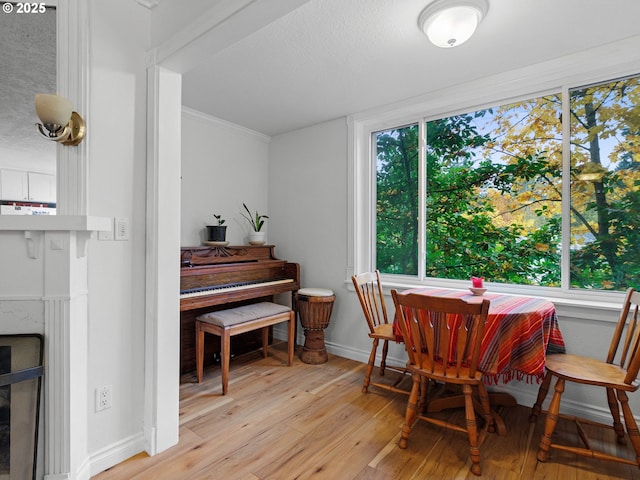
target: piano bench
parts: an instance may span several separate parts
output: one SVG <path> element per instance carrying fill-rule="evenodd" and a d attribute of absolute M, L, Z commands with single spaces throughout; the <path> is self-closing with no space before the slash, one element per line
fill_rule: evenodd
<path fill-rule="evenodd" d="M 221 339 L 222 394 L 226 395 L 228 387 L 230 356 L 230 337 L 236 335 L 247 332 L 262 329 L 262 339 L 263 357 L 267 357 L 269 326 L 288 321 L 288 363 L 290 367 L 293 363 L 295 336 L 295 313 L 290 307 L 270 302 L 261 302 L 212 312 L 198 316 L 195 321 L 196 335 L 196 371 L 198 383 L 202 382 L 204 361 L 204 332 L 218 335 Z"/>

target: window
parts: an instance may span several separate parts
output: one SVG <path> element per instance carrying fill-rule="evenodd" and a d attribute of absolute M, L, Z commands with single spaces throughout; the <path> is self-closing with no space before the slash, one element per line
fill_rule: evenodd
<path fill-rule="evenodd" d="M 380 270 L 385 273 L 418 275 L 418 238 L 419 232 L 417 220 L 419 211 L 418 206 L 418 124 L 376 133 L 376 179 L 377 189 L 376 240 L 377 262 Z"/>
<path fill-rule="evenodd" d="M 467 279 L 472 276 L 482 276 L 489 281 L 507 284 L 581 288 L 604 290 L 623 290 L 629 286 L 640 288 L 640 84 L 638 76 L 572 90 L 564 97 L 558 93 L 461 114 L 373 132 L 373 152 L 376 168 L 376 232 L 375 253 L 376 267 L 383 273 L 415 276 L 420 278 Z M 569 139 L 563 136 L 563 114 L 569 118 Z M 563 173 L 563 147 L 570 151 L 569 161 Z M 563 199 L 563 177 L 571 184 Z M 570 217 L 570 229 L 565 227 L 563 243 L 563 218 Z M 569 262 L 563 263 L 563 254 L 569 256 Z"/>
<path fill-rule="evenodd" d="M 570 176 L 571 180 L 571 261 L 570 282 L 572 287 L 622 290 L 629 286 L 640 288 L 640 76 L 592 86 L 570 90 L 571 162 Z"/>

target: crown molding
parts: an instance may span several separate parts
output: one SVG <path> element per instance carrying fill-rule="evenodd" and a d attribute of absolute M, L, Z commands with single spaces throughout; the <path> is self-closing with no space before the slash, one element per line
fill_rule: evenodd
<path fill-rule="evenodd" d="M 146 8 L 150 10 L 156 7 L 160 2 L 160 0 L 136 0 L 137 3 Z"/>
<path fill-rule="evenodd" d="M 210 123 L 214 124 L 219 127 L 225 128 L 231 130 L 250 136 L 257 138 L 257 139 L 266 143 L 270 143 L 271 137 L 265 134 L 217 117 L 183 106 L 182 109 L 182 114 Z"/>

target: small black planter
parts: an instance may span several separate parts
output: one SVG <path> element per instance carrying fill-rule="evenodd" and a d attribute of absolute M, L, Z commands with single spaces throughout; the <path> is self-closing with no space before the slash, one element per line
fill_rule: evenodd
<path fill-rule="evenodd" d="M 207 241 L 213 241 L 220 242 L 225 241 L 226 237 L 226 230 L 227 226 L 225 225 L 222 226 L 216 225 L 212 226 L 207 226 Z"/>

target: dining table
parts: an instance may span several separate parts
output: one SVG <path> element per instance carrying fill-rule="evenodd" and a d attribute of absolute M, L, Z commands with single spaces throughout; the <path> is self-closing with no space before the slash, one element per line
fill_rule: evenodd
<path fill-rule="evenodd" d="M 490 302 L 489 310 L 481 345 L 479 368 L 483 373 L 483 380 L 486 385 L 495 385 L 515 380 L 538 383 L 542 381 L 545 371 L 545 359 L 547 354 L 565 353 L 565 344 L 559 325 L 555 305 L 550 301 L 540 297 L 536 297 L 487 292 L 482 295 L 475 295 L 467 290 L 463 290 L 428 287 L 419 287 L 401 291 L 403 294 L 410 293 L 426 295 L 461 298 L 470 303 L 479 302 L 487 298 Z M 490 394 L 492 405 L 512 406 L 517 403 L 509 393 L 498 392 Z M 428 411 L 433 411 L 460 406 L 459 402 L 454 398 L 445 397 L 441 401 L 431 402 Z M 402 341 L 402 335 L 396 318 L 394 322 L 394 333 L 398 341 Z"/>

